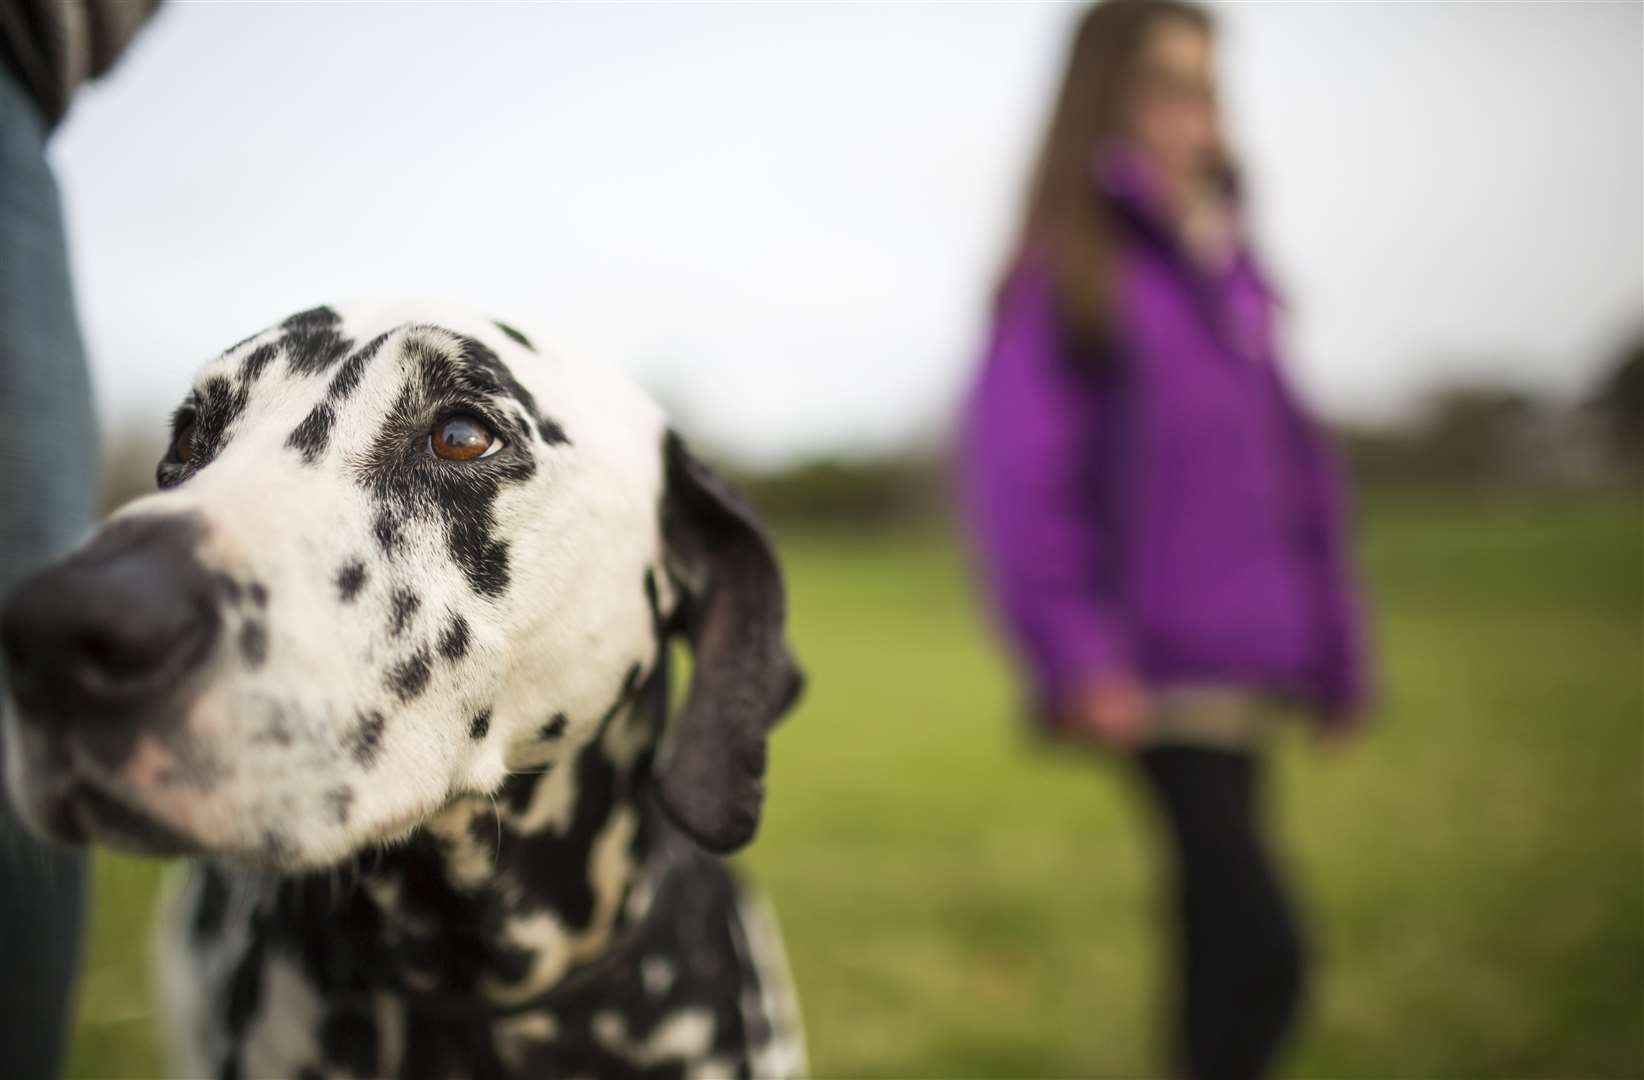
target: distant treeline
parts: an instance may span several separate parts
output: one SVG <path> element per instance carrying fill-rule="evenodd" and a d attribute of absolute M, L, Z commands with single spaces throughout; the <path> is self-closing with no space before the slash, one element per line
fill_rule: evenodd
<path fill-rule="evenodd" d="M 1334 432 L 1348 468 L 1359 485 L 1371 487 L 1497 487 L 1505 489 L 1575 489 L 1644 483 L 1644 340 L 1627 351 L 1592 394 L 1574 405 L 1548 403 L 1516 391 L 1487 387 L 1457 387 L 1435 394 L 1413 424 L 1391 429 L 1339 428 Z M 848 527 L 925 520 L 952 512 L 952 476 L 943 453 L 925 452 L 873 459 L 815 461 L 777 472 L 732 472 L 764 516 L 775 522 Z M 105 504 L 111 508 L 154 489 L 153 467 L 162 449 L 163 432 L 155 429 L 116 437 L 105 449 Z"/>
<path fill-rule="evenodd" d="M 1625 352 L 1598 387 L 1585 399 L 1573 404 L 1546 402 L 1519 391 L 1487 386 L 1456 386 L 1434 393 L 1413 423 L 1394 428 L 1336 427 L 1333 434 L 1346 467 L 1357 485 L 1366 488 L 1486 488 L 1514 491 L 1579 490 L 1644 484 L 1644 344 L 1643 340 Z M 951 512 L 952 479 L 949 464 L 940 454 L 929 453 L 871 460 L 813 462 L 778 473 L 746 474 L 738 477 L 760 511 L 771 520 L 810 524 L 850 525 L 915 520 Z"/>

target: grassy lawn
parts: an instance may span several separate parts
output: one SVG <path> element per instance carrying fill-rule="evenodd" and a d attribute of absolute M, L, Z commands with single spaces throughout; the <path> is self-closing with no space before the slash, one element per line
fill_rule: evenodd
<path fill-rule="evenodd" d="M 1312 1012 L 1286 1068 L 1297 1077 L 1638 1077 L 1644 1072 L 1644 518 L 1636 499 L 1512 504 L 1410 497 L 1369 502 L 1364 553 L 1380 623 L 1387 691 L 1378 725 L 1358 744 L 1323 754 L 1299 735 L 1286 740 L 1275 762 L 1273 799 L 1290 859 L 1312 914 L 1317 971 Z M 772 796 L 761 840 L 743 860 L 778 904 L 806 1016 L 818 1076 L 1157 1075 L 1159 897 L 1147 833 L 1122 770 L 1105 761 L 1048 754 L 1021 737 L 1008 675 L 979 622 L 953 542 L 934 532 L 871 536 L 786 536 L 798 649 L 813 678 L 805 704 L 773 741 Z M 95 918 L 71 1064 L 75 1076 L 159 1076 L 144 965 L 154 873 L 149 865 L 103 856 L 97 864 Z"/>

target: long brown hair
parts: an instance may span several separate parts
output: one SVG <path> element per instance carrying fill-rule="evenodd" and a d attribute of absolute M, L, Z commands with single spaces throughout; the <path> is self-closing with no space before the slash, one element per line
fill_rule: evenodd
<path fill-rule="evenodd" d="M 1020 237 L 1012 263 L 1029 249 L 1047 256 L 1064 330 L 1080 345 L 1101 345 L 1107 338 L 1111 322 L 1115 226 L 1092 172 L 1096 148 L 1122 135 L 1128 98 L 1139 55 L 1154 24 L 1165 19 L 1183 19 L 1209 34 L 1214 30 L 1209 12 L 1190 0 L 1103 0 L 1087 9 L 1073 37 L 1066 70 L 1028 189 Z"/>

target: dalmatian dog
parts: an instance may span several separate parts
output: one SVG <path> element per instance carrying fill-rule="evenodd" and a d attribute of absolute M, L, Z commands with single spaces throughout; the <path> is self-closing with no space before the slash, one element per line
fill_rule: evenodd
<path fill-rule="evenodd" d="M 50 839 L 192 858 L 168 888 L 159 957 L 183 1075 L 233 1077 L 784 1077 L 804 1071 L 802 1041 L 779 941 L 769 915 L 718 860 L 753 837 L 761 809 L 768 729 L 793 704 L 802 680 L 784 640 L 784 585 L 769 541 L 744 502 L 686 450 L 650 399 L 612 371 L 542 354 L 518 331 L 467 312 L 420 305 L 397 309 L 315 308 L 245 340 L 205 366 L 176 414 L 156 493 L 129 504 L 77 551 L 18 586 L 0 618 L 11 691 L 4 726 L 5 785 L 26 823 Z M 691 649 L 691 678 L 681 706 L 670 711 L 669 642 Z"/>

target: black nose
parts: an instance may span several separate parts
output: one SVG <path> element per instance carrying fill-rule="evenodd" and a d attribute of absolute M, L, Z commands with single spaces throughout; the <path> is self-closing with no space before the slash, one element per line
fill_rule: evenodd
<path fill-rule="evenodd" d="M 77 554 L 24 580 L 0 612 L 0 646 L 4 651 L 10 687 L 25 715 L 62 717 L 122 713 L 169 690 L 208 655 L 219 628 L 211 575 L 193 557 L 200 529 L 193 517 L 159 516 L 115 522 Z"/>

